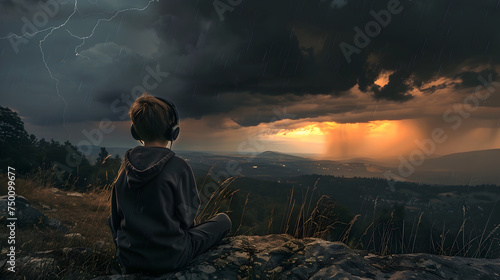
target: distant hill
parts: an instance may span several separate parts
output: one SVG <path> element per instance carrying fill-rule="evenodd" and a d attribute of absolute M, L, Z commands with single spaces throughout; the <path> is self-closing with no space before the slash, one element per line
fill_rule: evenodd
<path fill-rule="evenodd" d="M 485 150 L 457 153 L 426 159 L 422 165 L 416 168 L 415 175 L 409 178 L 415 181 L 438 184 L 463 184 L 467 185 L 490 184 L 500 185 L 500 149 L 492 149 L 490 150 Z"/>
<path fill-rule="evenodd" d="M 500 171 L 500 149 L 493 149 L 487 150 L 473 151 L 453 154 L 442 156 L 435 158 L 427 159 L 424 164 L 423 167 L 427 169 L 445 169 L 459 171 L 470 171 L 475 170 L 479 171 L 486 170 L 495 170 Z"/>
<path fill-rule="evenodd" d="M 305 158 L 277 152 L 271 151 L 266 151 L 261 153 L 256 156 L 257 159 L 263 159 L 273 161 L 312 161 L 309 159 Z"/>
<path fill-rule="evenodd" d="M 207 158 L 216 157 L 215 155 L 204 152 L 190 151 L 184 151 L 180 150 L 180 151 L 174 149 L 175 153 L 183 158 Z M 84 150 L 86 151 L 90 150 L 91 152 L 87 159 L 91 162 L 95 161 L 99 155 L 100 150 L 102 146 L 87 145 L 80 147 L 80 151 Z M 113 157 L 118 156 L 123 159 L 126 151 L 135 147 L 125 147 L 127 148 L 119 147 L 105 147 L 109 154 Z M 84 149 L 81 148 L 84 147 Z"/>
<path fill-rule="evenodd" d="M 235 153 L 231 155 L 227 152 L 223 155 L 216 152 L 175 151 L 177 155 L 187 160 L 197 174 L 204 175 L 212 168 L 214 173 L 227 172 L 227 162 L 236 161 L 241 169 L 240 175 L 254 178 L 281 179 L 292 176 L 311 174 L 328 175 L 351 177 L 374 177 L 385 178 L 384 173 L 389 170 L 397 175 L 399 160 L 393 164 L 385 164 L 375 159 L 367 158 L 356 158 L 339 161 L 320 159 L 315 159 L 282 153 L 274 151 L 266 151 L 254 156 L 247 156 Z M 426 158 L 423 164 L 419 166 L 414 166 L 415 171 L 407 180 L 421 183 L 447 185 L 470 185 L 491 184 L 500 185 L 500 149 L 492 149 L 459 153 Z M 133 148 L 105 147 L 112 156 L 118 155 L 122 158 L 127 150 Z M 90 162 L 95 161 L 100 151 L 100 147 L 91 145 L 91 154 L 88 158 Z"/>

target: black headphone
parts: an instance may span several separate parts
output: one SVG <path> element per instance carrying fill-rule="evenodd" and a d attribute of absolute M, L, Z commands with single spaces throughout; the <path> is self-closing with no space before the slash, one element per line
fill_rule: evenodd
<path fill-rule="evenodd" d="M 175 116 L 175 120 L 173 124 L 170 125 L 167 129 L 165 137 L 168 141 L 174 141 L 178 138 L 180 130 L 179 125 L 179 117 L 178 113 L 174 104 L 167 100 L 160 97 L 154 97 L 166 104 L 166 106 L 171 108 L 173 111 Z M 142 140 L 136 131 L 133 124 L 131 126 L 131 133 L 134 139 L 139 141 Z"/>

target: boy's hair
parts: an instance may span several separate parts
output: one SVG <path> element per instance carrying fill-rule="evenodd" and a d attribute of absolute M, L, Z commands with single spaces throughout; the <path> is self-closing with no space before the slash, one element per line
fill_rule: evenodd
<path fill-rule="evenodd" d="M 130 108 L 129 113 L 131 119 L 134 127 L 138 135 L 145 141 L 154 141 L 159 140 L 163 141 L 167 140 L 166 137 L 167 128 L 173 124 L 175 116 L 171 109 L 162 101 L 146 93 L 143 94 L 143 95 L 136 99 Z"/>

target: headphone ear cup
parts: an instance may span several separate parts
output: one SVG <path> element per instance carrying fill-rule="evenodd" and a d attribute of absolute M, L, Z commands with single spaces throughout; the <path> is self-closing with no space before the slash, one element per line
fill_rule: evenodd
<path fill-rule="evenodd" d="M 135 129 L 133 123 L 131 126 L 131 133 L 134 139 L 140 141 L 141 139 L 139 135 L 137 133 Z"/>
<path fill-rule="evenodd" d="M 178 138 L 180 130 L 179 127 L 179 115 L 177 110 L 174 104 L 167 100 L 160 97 L 155 97 L 166 104 L 169 108 L 173 110 L 173 113 L 175 118 L 175 122 L 168 127 L 166 131 L 165 136 L 168 141 L 174 141 Z"/>
<path fill-rule="evenodd" d="M 180 129 L 178 125 L 176 124 L 169 129 L 169 135 L 168 139 L 172 141 L 174 141 L 178 138 L 180 131 Z"/>

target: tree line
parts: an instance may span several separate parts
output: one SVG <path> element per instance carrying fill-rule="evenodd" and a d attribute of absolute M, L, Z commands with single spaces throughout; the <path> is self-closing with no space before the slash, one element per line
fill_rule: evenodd
<path fill-rule="evenodd" d="M 39 139 L 33 134 L 28 134 L 24 127 L 24 123 L 17 113 L 8 108 L 0 106 L 0 173 L 5 173 L 8 166 L 15 167 L 18 174 L 38 179 L 44 185 L 52 184 L 56 187 L 67 189 L 85 190 L 111 183 L 114 179 L 119 169 L 121 163 L 121 159 L 119 155 L 112 157 L 104 147 L 102 147 L 97 160 L 93 163 L 79 151 L 79 149 L 68 141 L 61 143 L 52 139 L 48 141 L 43 138 Z M 79 159 L 69 168 L 66 163 L 76 157 Z M 65 169 L 60 167 L 65 165 Z"/>

